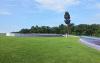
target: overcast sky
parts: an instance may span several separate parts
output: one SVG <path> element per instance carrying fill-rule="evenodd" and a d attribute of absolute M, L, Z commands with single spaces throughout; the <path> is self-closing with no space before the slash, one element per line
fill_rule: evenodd
<path fill-rule="evenodd" d="M 0 32 L 8 32 L 17 31 L 23 28 L 29 28 L 34 25 L 45 26 L 58 26 L 60 24 L 64 24 L 64 13 L 65 11 L 69 11 L 69 12 L 71 16 L 71 22 L 77 24 L 92 24 L 97 23 L 95 24 L 100 24 L 100 0 L 0 0 Z"/>

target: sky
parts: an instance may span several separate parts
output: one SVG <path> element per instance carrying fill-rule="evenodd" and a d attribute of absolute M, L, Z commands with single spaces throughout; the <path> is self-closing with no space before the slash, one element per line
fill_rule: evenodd
<path fill-rule="evenodd" d="M 0 30 L 1 34 L 3 31 L 3 33 L 8 32 L 13 32 L 18 31 L 23 28 L 31 28 L 31 26 L 37 26 L 35 25 L 42 26 L 57 26 L 61 24 L 65 24 L 64 21 L 64 15 L 65 11 L 68 11 L 70 13 L 71 17 L 71 23 L 73 23 L 77 25 L 80 24 L 100 24 L 100 0 L 0 0 Z"/>

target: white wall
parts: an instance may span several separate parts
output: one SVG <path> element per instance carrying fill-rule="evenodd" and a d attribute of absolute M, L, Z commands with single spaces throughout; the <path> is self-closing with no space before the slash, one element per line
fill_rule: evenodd
<path fill-rule="evenodd" d="M 15 36 L 15 34 L 11 33 L 6 33 L 6 36 Z"/>

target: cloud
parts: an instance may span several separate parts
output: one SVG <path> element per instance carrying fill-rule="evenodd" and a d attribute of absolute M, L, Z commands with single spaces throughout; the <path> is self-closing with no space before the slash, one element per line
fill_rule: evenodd
<path fill-rule="evenodd" d="M 99 13 L 95 15 L 92 20 L 95 22 L 100 24 L 100 13 Z"/>
<path fill-rule="evenodd" d="M 95 15 L 91 17 L 90 17 L 88 21 L 85 21 L 87 23 L 88 22 L 88 24 L 100 24 L 100 13 L 99 13 Z"/>
<path fill-rule="evenodd" d="M 0 15 L 11 15 L 11 13 L 6 11 L 0 11 Z"/>
<path fill-rule="evenodd" d="M 96 8 L 100 9 L 100 3 L 96 3 Z"/>
<path fill-rule="evenodd" d="M 44 9 L 56 11 L 61 12 L 65 11 L 65 8 L 67 8 L 71 6 L 76 5 L 80 3 L 80 0 L 7 0 L 5 1 L 6 0 L 2 1 L 1 5 L 2 3 L 2 6 L 0 6 L 2 8 L 10 10 L 14 10 L 15 7 L 15 9 L 19 8 L 23 9 L 27 10 L 25 9 L 30 10 L 35 10 L 36 11 L 42 9 L 40 8 Z"/>
<path fill-rule="evenodd" d="M 35 0 L 39 5 L 40 6 L 47 9 L 51 10 L 60 11 L 60 12 L 65 11 L 65 8 L 70 6 L 79 4 L 80 1 L 78 0 Z"/>

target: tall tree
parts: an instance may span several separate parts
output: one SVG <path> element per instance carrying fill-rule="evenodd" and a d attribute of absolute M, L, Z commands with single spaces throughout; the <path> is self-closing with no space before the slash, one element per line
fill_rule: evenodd
<path fill-rule="evenodd" d="M 67 25 L 67 30 L 68 28 L 67 34 L 67 38 L 69 33 L 70 29 L 70 25 L 69 27 L 70 23 L 71 19 L 70 21 L 70 16 L 69 12 L 66 11 L 64 16 L 65 20 L 64 20 Z"/>

